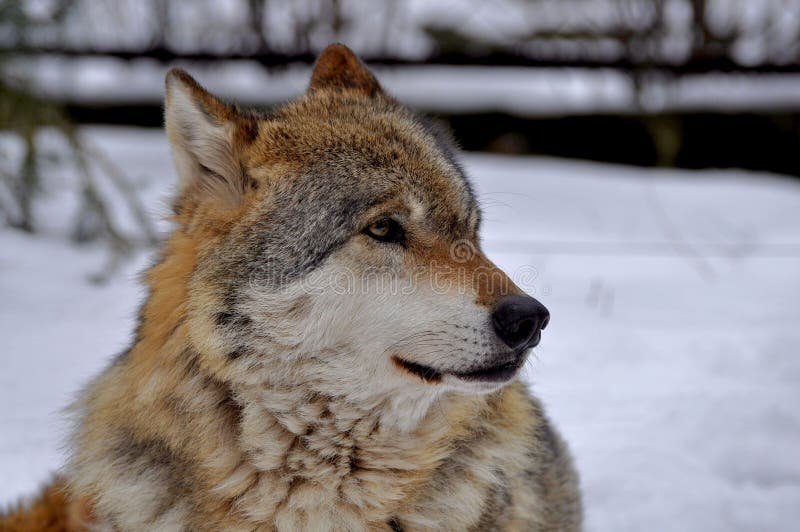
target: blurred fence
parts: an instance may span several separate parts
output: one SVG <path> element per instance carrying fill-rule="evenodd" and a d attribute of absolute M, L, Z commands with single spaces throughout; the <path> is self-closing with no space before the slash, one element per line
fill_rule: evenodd
<path fill-rule="evenodd" d="M 61 0 L 25 2 L 0 1 L 0 51 L 5 79 L 24 79 L 47 101 L 60 105 L 75 122 L 161 126 L 161 80 L 166 66 L 179 63 L 201 72 L 200 79 L 228 97 L 267 108 L 299 92 L 316 53 L 331 41 L 344 41 L 380 70 L 380 77 L 399 98 L 448 122 L 465 149 L 557 155 L 644 165 L 754 168 L 800 176 L 800 0 L 452 0 L 448 1 L 388 0 L 381 2 L 333 0 L 299 0 L 291 2 L 268 0 Z"/>

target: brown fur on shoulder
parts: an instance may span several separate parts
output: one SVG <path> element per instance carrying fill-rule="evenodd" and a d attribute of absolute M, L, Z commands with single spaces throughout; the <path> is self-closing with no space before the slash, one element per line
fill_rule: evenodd
<path fill-rule="evenodd" d="M 68 496 L 62 479 L 57 478 L 39 494 L 35 500 L 22 502 L 12 508 L 4 515 L 0 515 L 0 532 L 85 532 L 91 521 L 91 508 L 87 499 L 73 500 Z"/>

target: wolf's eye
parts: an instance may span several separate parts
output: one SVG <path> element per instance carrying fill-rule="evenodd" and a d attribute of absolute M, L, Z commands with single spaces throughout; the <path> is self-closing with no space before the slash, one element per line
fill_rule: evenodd
<path fill-rule="evenodd" d="M 365 228 L 363 232 L 374 239 L 382 242 L 403 243 L 405 239 L 405 234 L 401 224 L 390 218 L 381 218 Z"/>

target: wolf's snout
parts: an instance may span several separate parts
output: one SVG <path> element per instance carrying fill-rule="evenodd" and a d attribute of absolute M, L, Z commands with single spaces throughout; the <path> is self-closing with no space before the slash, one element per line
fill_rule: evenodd
<path fill-rule="evenodd" d="M 512 295 L 500 299 L 492 313 L 492 319 L 494 330 L 500 339 L 515 351 L 519 351 L 536 346 L 540 339 L 540 331 L 546 327 L 550 319 L 549 311 L 538 300 L 526 295 Z"/>

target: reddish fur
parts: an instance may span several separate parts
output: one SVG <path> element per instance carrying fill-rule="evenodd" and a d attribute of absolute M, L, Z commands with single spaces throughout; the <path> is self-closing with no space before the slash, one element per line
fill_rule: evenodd
<path fill-rule="evenodd" d="M 91 507 L 87 499 L 75 500 L 70 500 L 65 491 L 63 483 L 60 479 L 56 479 L 53 483 L 46 487 L 38 497 L 32 502 L 18 505 L 6 515 L 0 516 L 0 532 L 81 532 L 87 530 L 92 520 L 91 515 Z"/>
<path fill-rule="evenodd" d="M 342 90 L 351 90 L 365 95 L 372 96 L 381 90 L 379 83 L 358 58 L 346 46 L 339 44 L 333 44 L 327 48 L 317 61 L 310 84 L 311 91 L 334 88 Z"/>

